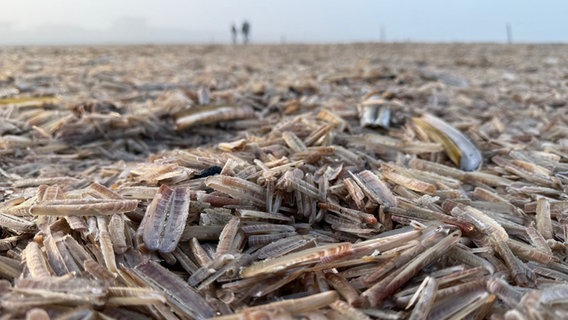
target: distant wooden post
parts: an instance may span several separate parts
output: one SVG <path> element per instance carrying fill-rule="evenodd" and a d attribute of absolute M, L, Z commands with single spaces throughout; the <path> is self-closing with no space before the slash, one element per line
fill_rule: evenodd
<path fill-rule="evenodd" d="M 512 33 L 512 29 L 510 24 L 508 23 L 506 24 L 507 38 L 508 44 L 512 44 L 513 40 Z"/>
<path fill-rule="evenodd" d="M 382 42 L 386 42 L 386 30 L 384 25 L 381 25 L 380 30 L 380 41 Z"/>

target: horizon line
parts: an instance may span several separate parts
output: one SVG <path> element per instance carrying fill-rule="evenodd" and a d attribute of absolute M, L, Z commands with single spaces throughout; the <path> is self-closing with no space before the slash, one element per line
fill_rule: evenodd
<path fill-rule="evenodd" d="M 473 41 L 455 40 L 447 41 L 441 40 L 437 41 L 411 40 L 375 41 L 371 40 L 367 41 L 336 41 L 332 42 L 324 41 L 320 42 L 300 41 L 288 41 L 284 42 L 276 41 L 262 41 L 245 44 L 233 44 L 229 41 L 224 42 L 208 41 L 168 41 L 162 42 L 158 41 L 125 42 L 117 41 L 104 42 L 104 41 L 85 42 L 41 43 L 0 43 L 0 48 L 13 47 L 62 47 L 69 46 L 74 47 L 103 46 L 200 46 L 204 45 L 217 46 L 240 47 L 269 45 L 274 46 L 283 45 L 346 45 L 369 44 L 423 44 L 427 45 L 446 44 L 462 44 L 471 45 L 480 44 L 503 45 L 509 46 L 522 45 L 566 45 L 568 42 L 558 41 L 544 41 L 540 42 L 528 41 L 518 41 L 511 43 L 504 41 Z"/>

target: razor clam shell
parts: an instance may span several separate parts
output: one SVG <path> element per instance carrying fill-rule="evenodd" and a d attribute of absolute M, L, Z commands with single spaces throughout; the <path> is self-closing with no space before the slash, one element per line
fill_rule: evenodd
<path fill-rule="evenodd" d="M 5 228 L 12 230 L 18 233 L 27 233 L 34 232 L 37 227 L 35 223 L 26 219 L 11 215 L 5 214 L 0 213 L 0 225 Z"/>
<path fill-rule="evenodd" d="M 67 187 L 75 185 L 81 182 L 81 180 L 71 177 L 63 176 L 61 177 L 35 178 L 33 179 L 20 179 L 14 182 L 14 187 L 20 188 L 31 187 L 37 187 L 43 185 L 54 185 L 63 186 Z"/>
<path fill-rule="evenodd" d="M 551 210 L 549 201 L 544 198 L 538 198 L 536 206 L 536 226 L 538 230 L 542 235 L 546 239 L 553 239 L 553 233 L 551 217 Z"/>
<path fill-rule="evenodd" d="M 237 177 L 221 176 L 213 176 L 207 178 L 205 182 L 206 185 L 216 190 L 227 194 L 233 198 L 252 202 L 253 204 L 264 205 L 266 197 L 264 189 L 255 184 Z"/>
<path fill-rule="evenodd" d="M 256 263 L 248 267 L 245 267 L 241 272 L 241 276 L 245 278 L 263 274 L 282 271 L 293 267 L 316 262 L 323 257 L 340 253 L 348 250 L 352 247 L 350 243 L 339 243 L 335 244 L 330 244 L 305 250 L 305 252 L 302 251 L 288 254 L 277 258 Z"/>
<path fill-rule="evenodd" d="M 30 214 L 35 215 L 68 215 L 85 216 L 108 215 L 119 213 L 124 213 L 134 211 L 138 205 L 138 200 L 118 200 L 96 199 L 67 199 L 63 200 L 49 200 L 43 201 L 30 207 Z"/>
<path fill-rule="evenodd" d="M 431 137 L 435 139 L 440 139 L 447 153 L 455 152 L 459 152 L 459 159 L 452 159 L 463 171 L 473 171 L 479 168 L 481 165 L 483 158 L 479 150 L 468 138 L 455 128 L 444 121 L 430 114 L 426 114 L 419 118 L 415 118 L 415 122 L 419 120 L 418 124 L 426 123 L 430 127 L 429 130 L 434 130 L 437 134 Z M 439 134 L 443 138 L 438 138 Z M 446 142 L 451 140 L 451 144 Z M 458 150 L 450 150 L 454 148 Z"/>
<path fill-rule="evenodd" d="M 1 256 L 0 259 L 0 277 L 11 280 L 16 278 L 20 275 L 22 271 L 22 267 L 19 262 L 20 261 L 7 257 Z"/>
<path fill-rule="evenodd" d="M 309 236 L 301 235 L 295 235 L 283 238 L 266 245 L 258 250 L 257 255 L 260 259 L 274 258 L 285 255 L 289 253 L 308 246 L 314 243 L 314 238 Z"/>
<path fill-rule="evenodd" d="M 289 312 L 295 313 L 317 309 L 329 305 L 338 299 L 338 294 L 334 291 L 327 291 L 302 298 L 293 299 L 275 302 L 269 304 L 246 308 L 241 312 L 244 314 L 252 314 L 256 311 L 269 310 L 286 310 Z M 216 320 L 221 320 L 238 319 L 238 315 L 230 315 L 228 316 L 223 316 L 215 317 Z"/>
<path fill-rule="evenodd" d="M 492 218 L 480 210 L 477 209 L 470 206 L 466 206 L 462 208 L 458 206 L 452 209 L 451 214 L 457 217 L 459 217 L 472 223 L 478 230 L 499 241 L 507 241 L 509 238 L 507 231 L 498 223 Z"/>
<path fill-rule="evenodd" d="M 282 214 L 276 213 L 272 213 L 260 211 L 243 209 L 239 209 L 238 212 L 239 212 L 239 216 L 244 219 L 263 220 L 272 220 L 288 222 L 292 222 L 293 220 L 292 218 Z"/>
<path fill-rule="evenodd" d="M 25 253 L 25 259 L 27 268 L 33 278 L 46 278 L 52 276 L 46 260 L 43 253 L 42 253 L 41 249 L 37 243 L 32 241 L 26 246 Z"/>
<path fill-rule="evenodd" d="M 100 251 L 102 255 L 104 261 L 107 268 L 110 272 L 117 272 L 118 268 L 117 269 L 116 259 L 111 237 L 108 231 L 108 225 L 106 217 L 102 216 L 97 216 L 98 237 L 99 241 Z"/>
<path fill-rule="evenodd" d="M 0 107 L 0 279 L 0 306 L 4 318 L 120 318 L 165 319 L 218 317 L 230 318 L 427 318 L 566 318 L 568 213 L 568 125 L 563 46 L 472 44 L 360 44 L 342 45 L 221 46 L 217 45 L 41 48 L 5 47 L 0 50 Z M 160 208 L 153 199 L 164 184 L 173 191 Z M 425 284 L 429 290 L 418 289 L 424 279 L 433 279 L 438 288 Z M 144 213 L 165 208 L 153 217 Z M 460 240 L 448 236 L 461 231 Z"/>
<path fill-rule="evenodd" d="M 225 226 L 221 232 L 219 236 L 219 240 L 215 254 L 216 258 L 227 253 L 233 252 L 233 250 L 235 243 L 235 239 L 240 229 L 240 219 L 237 217 L 233 217 Z"/>
<path fill-rule="evenodd" d="M 160 244 L 159 251 L 162 252 L 172 252 L 175 248 L 180 240 L 182 234 L 189 214 L 190 201 L 189 188 L 175 188 L 172 201 L 172 212 L 168 215 L 165 228 L 163 232 L 164 236 Z"/>
<path fill-rule="evenodd" d="M 104 304 L 104 297 L 107 293 L 107 288 L 99 282 L 85 279 L 69 278 L 43 278 L 39 279 L 21 279 L 17 280 L 11 293 L 3 299 L 2 306 L 7 309 L 15 310 L 37 306 L 47 306 L 51 304 L 65 303 L 72 304 L 83 304 L 100 305 Z M 28 295 L 22 299 L 22 294 Z"/>
<path fill-rule="evenodd" d="M 144 243 L 147 249 L 152 250 L 158 250 L 164 253 L 173 252 L 181 238 L 189 212 L 190 200 L 189 189 L 185 188 L 179 188 L 171 189 L 166 185 L 162 185 L 154 197 L 145 214 L 144 219 L 144 223 L 140 225 L 139 233 L 142 229 Z"/>
<path fill-rule="evenodd" d="M 356 174 L 350 173 L 352 177 L 367 195 L 370 198 L 380 204 L 382 204 L 388 207 L 394 207 L 397 205 L 397 201 L 391 191 L 388 187 L 377 175 L 370 171 L 366 170 Z"/>
<path fill-rule="evenodd" d="M 175 123 L 178 129 L 183 129 L 200 124 L 208 124 L 230 120 L 236 120 L 250 118 L 254 117 L 255 114 L 253 109 L 248 106 L 243 107 L 230 107 L 210 108 L 210 110 L 206 109 L 200 112 L 199 111 L 188 114 L 182 114 L 178 115 Z"/>
<path fill-rule="evenodd" d="M 109 293 L 107 304 L 111 305 L 125 306 L 140 305 L 144 306 L 150 304 L 155 304 L 164 303 L 167 301 L 165 295 L 152 289 L 144 288 L 118 287 L 108 287 Z"/>
<path fill-rule="evenodd" d="M 184 315 L 196 318 L 207 318 L 212 317 L 216 314 L 213 309 L 206 300 L 197 293 L 192 287 L 154 262 L 150 261 L 135 267 L 134 271 L 150 286 L 163 292 L 166 296 L 169 304 L 182 311 Z"/>
<path fill-rule="evenodd" d="M 55 242 L 55 240 L 52 235 L 48 235 L 44 240 L 44 245 L 46 250 L 47 260 L 48 264 L 57 276 L 62 276 L 69 273 L 71 271 L 65 262 L 61 252 L 60 251 Z"/>
<path fill-rule="evenodd" d="M 114 214 L 110 219 L 108 226 L 110 236 L 112 240 L 113 250 L 118 254 L 123 254 L 128 248 L 128 246 L 125 231 L 125 219 L 124 215 L 118 214 Z"/>

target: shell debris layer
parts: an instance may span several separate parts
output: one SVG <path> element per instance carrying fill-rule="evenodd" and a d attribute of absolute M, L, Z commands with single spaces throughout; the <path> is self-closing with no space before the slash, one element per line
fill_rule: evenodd
<path fill-rule="evenodd" d="M 0 72 L 0 313 L 4 319 L 207 319 L 470 319 L 560 319 L 568 317 L 568 173 L 568 119 L 564 112 L 568 91 L 560 79 L 566 79 L 568 56 L 565 46 L 382 43 L 345 45 L 151 46 L 3 48 L 0 53 L 3 68 Z"/>

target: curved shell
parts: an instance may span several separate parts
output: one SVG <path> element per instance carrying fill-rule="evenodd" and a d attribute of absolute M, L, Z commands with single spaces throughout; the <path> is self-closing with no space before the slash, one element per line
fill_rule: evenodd
<path fill-rule="evenodd" d="M 434 116 L 426 114 L 419 118 L 413 118 L 413 122 L 422 129 L 434 140 L 442 144 L 446 152 L 452 161 L 457 165 L 459 165 L 460 169 L 466 171 L 475 171 L 481 166 L 482 160 L 482 156 L 479 150 L 465 135 L 458 130 L 442 120 Z"/>

